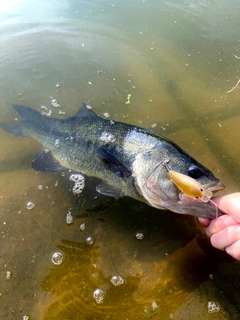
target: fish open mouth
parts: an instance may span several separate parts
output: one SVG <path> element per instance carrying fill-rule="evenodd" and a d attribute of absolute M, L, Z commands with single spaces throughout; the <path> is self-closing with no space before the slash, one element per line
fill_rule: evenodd
<path fill-rule="evenodd" d="M 215 192 L 225 189 L 225 185 L 223 184 L 219 181 L 215 182 L 217 181 L 214 181 L 208 184 L 203 185 L 204 190 L 210 191 L 214 193 Z"/>

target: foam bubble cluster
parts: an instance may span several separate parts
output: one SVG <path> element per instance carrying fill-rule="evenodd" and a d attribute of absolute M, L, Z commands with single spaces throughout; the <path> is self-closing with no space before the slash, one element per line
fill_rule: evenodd
<path fill-rule="evenodd" d="M 142 240 L 144 238 L 144 234 L 141 232 L 137 232 L 135 236 L 137 240 Z"/>
<path fill-rule="evenodd" d="M 56 99 L 52 99 L 51 101 L 51 105 L 56 108 L 59 108 L 61 106 L 57 101 Z"/>
<path fill-rule="evenodd" d="M 107 132 L 104 131 L 104 133 L 103 131 L 100 137 L 100 140 L 106 143 L 115 142 L 116 138 L 111 134 Z"/>
<path fill-rule="evenodd" d="M 219 312 L 220 308 L 220 307 L 217 303 L 212 301 L 208 301 L 208 313 L 210 314 Z"/>
<path fill-rule="evenodd" d="M 110 117 L 109 113 L 105 112 L 107 113 L 103 113 L 103 114 L 106 118 Z"/>
<path fill-rule="evenodd" d="M 67 215 L 66 216 L 66 222 L 68 225 L 73 223 L 73 217 L 71 213 L 71 211 L 68 211 Z"/>
<path fill-rule="evenodd" d="M 70 181 L 74 181 L 75 183 L 75 184 L 72 190 L 75 195 L 76 193 L 76 195 L 81 193 L 85 186 L 85 180 L 84 176 L 83 176 L 80 174 L 72 174 L 69 178 Z"/>
<path fill-rule="evenodd" d="M 45 106 L 41 106 L 41 109 L 46 110 L 41 112 L 42 114 L 42 115 L 50 117 L 52 114 L 52 110 L 51 109 L 47 110 L 49 109 Z"/>

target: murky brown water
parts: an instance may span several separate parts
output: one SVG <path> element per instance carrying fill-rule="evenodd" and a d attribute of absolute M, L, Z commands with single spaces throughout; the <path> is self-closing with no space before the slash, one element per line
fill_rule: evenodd
<path fill-rule="evenodd" d="M 239 89 L 226 93 L 239 81 L 240 61 L 232 55 L 240 56 L 239 35 L 239 4 L 233 1 L 119 1 L 13 1 L 0 5 L 0 120 L 11 122 L 16 116 L 9 105 L 15 103 L 26 105 L 45 112 L 52 110 L 52 116 L 65 117 L 75 113 L 83 101 L 90 104 L 99 115 L 109 113 L 112 119 L 151 128 L 172 139 L 211 170 L 227 187 L 225 193 L 239 191 L 240 172 L 239 167 L 240 148 L 236 142 L 240 133 Z M 0 131 L 0 294 L 0 318 L 41 320 L 64 319 L 112 319 L 116 320 L 157 319 L 240 319 L 240 265 L 223 252 L 213 249 L 193 218 L 157 210 L 127 197 L 116 202 L 95 192 L 95 179 L 86 179 L 86 187 L 81 196 L 73 196 L 69 173 L 36 173 L 31 167 L 31 161 L 42 146 L 32 139 L 16 137 Z M 52 254 L 58 251 L 63 254 L 63 263 L 57 267 L 52 264 Z M 104 292 L 103 302 L 98 305 L 92 295 L 98 288 Z M 121 276 L 125 283 L 116 287 L 111 282 L 112 276 Z M 66 225 L 66 215 L 71 210 L 75 223 Z M 32 210 L 27 209 L 28 201 L 36 204 Z M 135 239 L 138 232 L 145 234 L 142 240 Z M 91 236 L 95 244 L 89 245 L 86 239 Z M 57 109 L 53 105 L 53 98 L 61 105 Z M 209 302 L 215 312 L 209 313 Z M 81 232 L 80 225 L 84 223 L 86 228 Z M 130 104 L 125 104 L 130 93 Z M 9 270 L 11 279 L 6 279 Z"/>

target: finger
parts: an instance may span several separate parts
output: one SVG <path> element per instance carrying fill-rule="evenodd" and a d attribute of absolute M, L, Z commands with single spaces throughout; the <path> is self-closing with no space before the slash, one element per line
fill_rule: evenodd
<path fill-rule="evenodd" d="M 239 223 L 234 218 L 226 214 L 227 215 L 220 216 L 219 218 L 212 220 L 205 230 L 208 236 L 212 236 L 213 234 L 218 233 L 223 230 L 230 226 L 236 225 Z"/>
<path fill-rule="evenodd" d="M 227 247 L 231 245 L 235 242 L 239 240 L 240 240 L 240 226 L 238 225 L 235 225 L 228 227 L 217 233 L 212 235 L 211 239 L 210 239 L 213 246 L 218 249 L 223 250 Z"/>
<path fill-rule="evenodd" d="M 229 213 L 238 219 L 240 219 L 240 193 L 234 193 L 220 197 L 212 198 L 213 201 L 218 204 L 219 209 L 226 213 Z"/>
<path fill-rule="evenodd" d="M 204 218 L 198 218 L 198 222 L 199 222 L 201 226 L 206 228 L 210 223 L 211 220 Z"/>
<path fill-rule="evenodd" d="M 237 240 L 237 241 L 233 243 L 233 244 L 229 246 L 225 249 L 227 253 L 237 260 L 240 260 L 240 240 Z"/>

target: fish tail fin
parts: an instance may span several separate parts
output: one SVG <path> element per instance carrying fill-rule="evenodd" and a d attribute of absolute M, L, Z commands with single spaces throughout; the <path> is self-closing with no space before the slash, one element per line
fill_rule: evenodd
<path fill-rule="evenodd" d="M 2 122 L 0 122 L 0 128 L 7 132 L 8 132 L 17 136 L 24 136 L 21 124 L 10 124 Z"/>
<path fill-rule="evenodd" d="M 22 121 L 21 122 L 17 122 L 14 124 L 10 124 L 2 122 L 0 122 L 0 128 L 8 132 L 18 136 L 27 136 L 26 128 L 30 129 L 43 128 L 44 128 L 46 123 L 46 119 L 38 112 L 28 107 L 23 106 L 19 105 L 12 105 L 12 106 L 22 119 Z"/>
<path fill-rule="evenodd" d="M 12 105 L 12 106 L 21 117 L 23 121 L 31 122 L 34 123 L 38 122 L 39 124 L 39 121 L 42 122 L 44 118 L 39 112 L 32 109 L 31 108 L 19 105 L 14 105 L 16 104 Z"/>
<path fill-rule="evenodd" d="M 20 124 L 21 127 L 23 132 L 23 137 L 24 135 L 28 136 L 30 132 L 31 133 L 35 132 L 39 130 L 43 131 L 45 130 L 46 131 L 47 124 L 46 123 L 48 119 L 45 118 L 42 114 L 35 110 L 31 108 L 19 105 L 12 105 L 12 106 L 22 119 L 21 123 Z"/>

